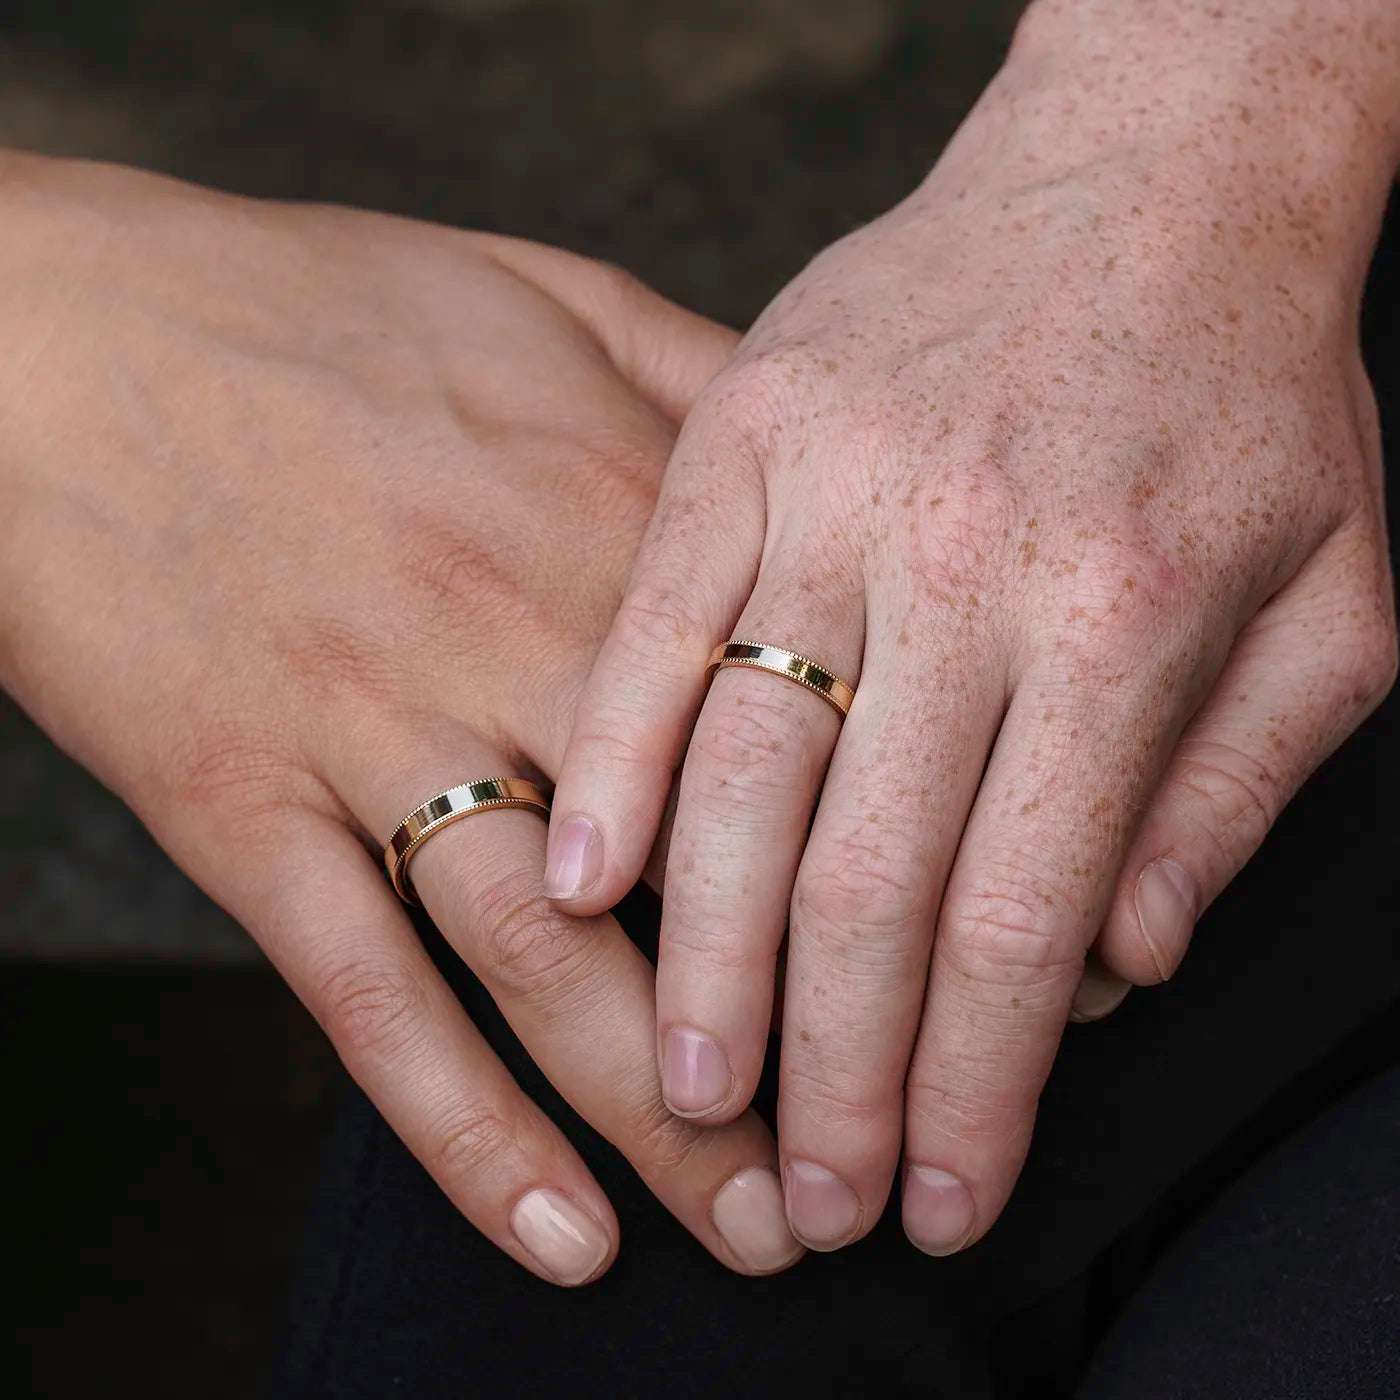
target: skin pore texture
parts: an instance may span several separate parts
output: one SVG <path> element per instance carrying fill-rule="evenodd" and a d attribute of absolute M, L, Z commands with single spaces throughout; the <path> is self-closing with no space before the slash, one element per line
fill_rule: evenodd
<path fill-rule="evenodd" d="M 1397 663 L 1376 412 L 1357 346 L 1360 289 L 1400 150 L 1400 9 L 1385 0 L 1062 0 L 1030 6 L 1005 66 L 922 186 L 891 212 L 821 253 L 770 305 L 686 420 L 622 607 L 582 698 L 554 804 L 547 889 L 562 909 L 592 914 L 610 907 L 643 868 L 677 767 L 682 769 L 665 881 L 656 1045 L 669 1105 L 678 1116 L 719 1125 L 747 1106 L 765 1053 L 779 949 L 786 936 L 778 1131 L 788 1212 L 795 1234 L 813 1248 L 839 1248 L 874 1225 L 901 1170 L 905 1230 L 934 1255 L 965 1247 L 993 1225 L 1020 1172 L 1041 1088 L 1067 1019 L 1105 1015 L 1130 987 L 1170 977 L 1202 911 L 1249 858 L 1286 800 L 1389 690 Z M 791 648 L 860 686 L 848 720 L 785 680 L 739 668 L 704 677 L 710 648 L 730 637 Z"/>

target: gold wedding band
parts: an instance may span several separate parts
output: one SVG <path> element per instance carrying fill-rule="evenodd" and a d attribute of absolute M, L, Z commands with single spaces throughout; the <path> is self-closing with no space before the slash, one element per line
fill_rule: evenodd
<path fill-rule="evenodd" d="M 729 666 L 743 666 L 761 669 L 794 681 L 819 695 L 845 718 L 854 699 L 854 689 L 818 663 L 802 655 L 771 645 L 749 642 L 733 641 L 717 647 L 711 655 L 707 667 L 709 674 Z"/>
<path fill-rule="evenodd" d="M 459 820 L 485 810 L 514 807 L 534 809 L 547 818 L 550 810 L 546 799 L 535 783 L 519 778 L 487 778 L 475 780 L 448 789 L 416 808 L 398 824 L 384 850 L 384 862 L 395 891 L 404 902 L 414 905 L 419 904 L 408 877 L 409 863 L 420 847 L 433 835 Z"/>

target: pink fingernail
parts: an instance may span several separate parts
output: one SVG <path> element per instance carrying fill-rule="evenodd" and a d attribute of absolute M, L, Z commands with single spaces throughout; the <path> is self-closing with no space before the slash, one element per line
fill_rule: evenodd
<path fill-rule="evenodd" d="M 789 1229 L 784 1210 L 782 1188 L 775 1173 L 765 1168 L 749 1168 L 737 1172 L 717 1193 L 712 1206 L 712 1218 L 716 1229 L 737 1259 L 755 1272 L 771 1272 L 795 1261 L 803 1250 Z"/>
<path fill-rule="evenodd" d="M 817 1164 L 800 1160 L 790 1162 L 784 1172 L 786 1209 L 793 1232 L 806 1244 L 815 1249 L 827 1251 L 840 1247 L 856 1233 L 861 1220 L 861 1205 L 856 1193 L 834 1173 Z"/>
<path fill-rule="evenodd" d="M 672 1111 L 683 1116 L 703 1114 L 715 1108 L 728 1097 L 732 1086 L 732 1074 L 725 1052 L 711 1036 L 689 1027 L 675 1027 L 667 1034 L 663 1055 L 662 1073 L 664 1098 Z"/>
<path fill-rule="evenodd" d="M 970 1192 L 956 1176 L 940 1169 L 911 1164 L 906 1173 L 902 1203 L 904 1228 L 911 1241 L 924 1252 L 937 1256 L 955 1253 L 965 1244 L 973 1226 L 974 1205 Z"/>
<path fill-rule="evenodd" d="M 1153 861 L 1143 870 L 1136 887 L 1134 900 L 1142 937 L 1157 970 L 1163 981 L 1169 978 L 1181 961 L 1196 921 L 1199 897 L 1194 880 L 1184 868 L 1173 860 L 1164 857 Z"/>
<path fill-rule="evenodd" d="M 592 1277 L 607 1255 L 610 1247 L 607 1234 L 593 1218 L 562 1193 L 548 1189 L 537 1189 L 529 1192 L 517 1203 L 510 1217 L 511 1228 L 522 1247 L 560 1284 L 577 1285 Z"/>
<path fill-rule="evenodd" d="M 576 814 L 568 817 L 550 831 L 544 886 L 546 897 L 566 900 L 580 897 L 596 884 L 602 873 L 603 852 L 601 834 L 588 818 Z"/>

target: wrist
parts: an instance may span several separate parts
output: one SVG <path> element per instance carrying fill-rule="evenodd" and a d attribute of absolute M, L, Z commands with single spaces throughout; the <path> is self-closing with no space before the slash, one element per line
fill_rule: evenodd
<path fill-rule="evenodd" d="M 1115 202 L 1152 222 L 1157 214 L 1182 227 L 1182 213 L 1278 262 L 1359 288 L 1400 157 L 1400 7 L 1391 0 L 1241 0 L 1230 6 L 1179 0 L 1035 0 L 1023 20 L 1005 65 L 915 198 L 936 209 L 974 188 L 1006 195 L 1068 183 L 1092 189 L 1110 213 Z"/>

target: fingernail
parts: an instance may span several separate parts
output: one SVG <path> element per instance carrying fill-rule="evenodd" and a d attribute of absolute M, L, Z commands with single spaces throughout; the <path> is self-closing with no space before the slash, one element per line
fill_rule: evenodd
<path fill-rule="evenodd" d="M 942 1256 L 957 1252 L 965 1243 L 972 1230 L 974 1206 L 970 1193 L 957 1177 L 941 1169 L 911 1164 L 906 1174 L 902 1203 L 904 1228 L 911 1241 L 920 1249 L 931 1255 Z"/>
<path fill-rule="evenodd" d="M 571 815 L 551 831 L 548 846 L 544 888 L 547 897 L 555 899 L 575 899 L 586 893 L 598 880 L 602 872 L 602 836 L 589 818 L 579 815 Z"/>
<path fill-rule="evenodd" d="M 1069 1015 L 1071 1020 L 1082 1023 L 1096 1021 L 1106 1017 L 1122 1003 L 1131 988 L 1130 983 L 1092 961 L 1087 965 L 1073 999 Z"/>
<path fill-rule="evenodd" d="M 801 1241 L 814 1249 L 827 1251 L 839 1248 L 855 1234 L 860 1224 L 862 1212 L 859 1198 L 847 1184 L 826 1168 L 807 1161 L 791 1161 L 784 1173 L 786 1209 L 791 1228 Z"/>
<path fill-rule="evenodd" d="M 789 1229 L 785 1213 L 782 1188 L 776 1174 L 767 1168 L 750 1168 L 737 1172 L 716 1194 L 712 1209 L 712 1218 L 716 1229 L 739 1261 L 756 1272 L 771 1272 L 795 1261 L 803 1250 Z"/>
<path fill-rule="evenodd" d="M 549 1189 L 535 1189 L 523 1196 L 511 1213 L 510 1223 L 517 1240 L 545 1271 L 561 1284 L 577 1285 L 592 1277 L 609 1252 L 609 1238 L 599 1223 L 563 1194 Z"/>
<path fill-rule="evenodd" d="M 712 1037 L 688 1027 L 675 1027 L 667 1034 L 663 1056 L 663 1096 L 672 1111 L 683 1116 L 700 1115 L 713 1109 L 727 1098 L 732 1086 L 732 1073 L 725 1053 Z"/>
<path fill-rule="evenodd" d="M 1166 981 L 1175 970 L 1183 956 L 1196 920 L 1199 898 L 1195 883 L 1189 873 L 1175 861 L 1164 857 L 1151 862 L 1140 875 L 1135 892 L 1135 905 L 1142 937 L 1161 979 Z"/>

